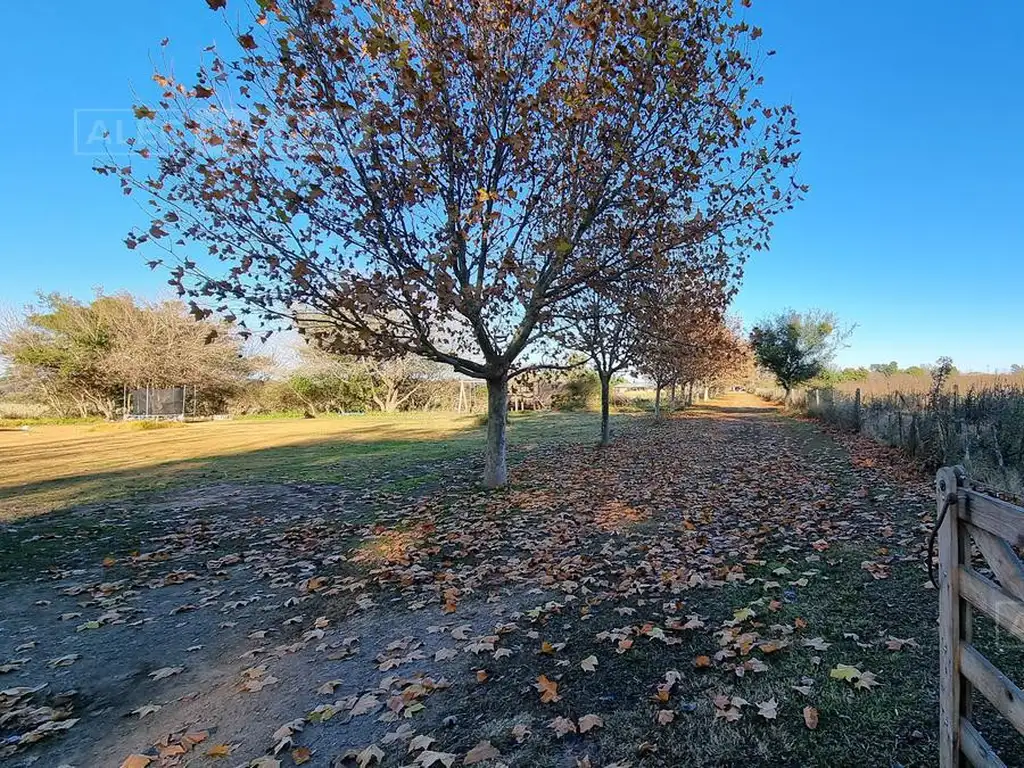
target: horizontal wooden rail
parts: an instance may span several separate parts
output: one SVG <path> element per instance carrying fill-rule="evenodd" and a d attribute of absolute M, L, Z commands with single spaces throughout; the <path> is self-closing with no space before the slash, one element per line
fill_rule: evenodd
<path fill-rule="evenodd" d="M 963 753 L 975 768 L 1007 768 L 1005 764 L 998 756 L 987 742 L 968 719 L 962 718 L 960 722 L 960 746 Z"/>
<path fill-rule="evenodd" d="M 1011 546 L 1005 540 L 974 525 L 967 524 L 968 531 L 994 573 L 1003 589 L 1018 599 L 1024 601 L 1024 567 Z"/>
<path fill-rule="evenodd" d="M 1014 545 L 1020 547 L 1024 546 L 1024 510 L 1007 502 L 987 496 L 976 491 L 960 490 L 961 498 L 959 518 Z"/>
<path fill-rule="evenodd" d="M 959 582 L 960 596 L 984 613 L 1017 638 L 1024 641 L 1024 604 L 1002 589 L 990 580 L 981 576 L 971 567 L 960 565 L 959 570 Z"/>
<path fill-rule="evenodd" d="M 981 692 L 997 711 L 1013 724 L 1017 731 L 1024 735 L 1024 692 L 969 643 L 965 643 L 960 646 L 961 671 L 973 685 L 977 691 Z"/>

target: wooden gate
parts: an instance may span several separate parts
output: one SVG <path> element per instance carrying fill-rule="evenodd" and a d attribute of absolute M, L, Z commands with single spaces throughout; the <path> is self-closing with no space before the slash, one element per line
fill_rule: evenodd
<path fill-rule="evenodd" d="M 938 561 L 940 657 L 940 766 L 1001 766 L 1005 765 L 972 723 L 972 696 L 979 693 L 1020 732 L 1024 735 L 1024 692 L 979 652 L 972 643 L 972 610 L 980 611 L 1020 641 L 1024 641 L 1024 568 L 1013 547 L 1024 546 L 1024 509 L 969 488 L 961 467 L 940 469 L 936 479 L 937 510 L 942 521 L 938 531 Z M 983 575 L 972 566 L 972 540 L 994 578 Z"/>

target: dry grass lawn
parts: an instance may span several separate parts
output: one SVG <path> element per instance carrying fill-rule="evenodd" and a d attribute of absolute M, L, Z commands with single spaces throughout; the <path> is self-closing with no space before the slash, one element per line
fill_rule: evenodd
<path fill-rule="evenodd" d="M 25 431 L 0 431 L 0 453 L 5 471 L 0 487 L 117 469 L 140 469 L 171 461 L 182 461 L 245 453 L 264 449 L 339 439 L 354 442 L 373 442 L 381 440 L 427 440 L 444 438 L 474 425 L 474 417 L 427 413 L 401 416 L 361 415 L 342 418 L 199 422 L 186 424 L 171 422 L 141 429 L 139 423 L 124 423 L 76 425 L 44 425 Z"/>
<path fill-rule="evenodd" d="M 478 416 L 441 413 L 355 415 L 331 418 L 222 421 L 191 423 L 130 423 L 34 426 L 27 431 L 16 429 L 0 430 L 0 521 L 17 519 L 64 507 L 154 489 L 173 483 L 206 483 L 224 480 L 356 483 L 391 473 L 406 473 L 425 483 L 437 478 L 413 471 L 423 463 L 474 455 L 482 446 L 483 433 Z M 514 416 L 509 434 L 521 443 L 577 435 L 582 438 L 596 429 L 592 413 Z"/>

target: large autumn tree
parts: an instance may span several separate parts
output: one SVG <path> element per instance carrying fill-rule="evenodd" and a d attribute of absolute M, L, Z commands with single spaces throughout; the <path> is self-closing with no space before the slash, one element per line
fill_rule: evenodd
<path fill-rule="evenodd" d="M 633 227 L 637 247 L 658 218 L 677 221 L 681 246 L 715 238 L 725 247 L 748 251 L 765 247 L 773 215 L 790 206 L 801 190 L 792 177 L 798 132 L 791 108 L 759 101 L 757 30 L 738 17 L 730 0 L 272 0 L 207 0 L 207 5 L 253 21 L 234 30 L 233 51 L 213 50 L 194 78 L 159 70 L 154 77 L 161 93 L 134 108 L 139 119 L 150 126 L 130 163 L 112 162 L 99 170 L 119 177 L 125 192 L 140 191 L 151 210 L 151 222 L 128 237 L 129 248 L 147 241 L 164 249 L 174 284 L 193 298 L 198 311 L 238 315 L 256 330 L 305 310 L 325 319 L 314 335 L 333 349 L 382 358 L 415 353 L 487 382 L 489 397 L 486 485 L 506 483 L 505 431 L 509 378 L 537 364 L 531 347 L 548 334 L 554 310 L 599 274 L 609 279 L 630 272 L 642 247 L 619 251 L 583 248 L 603 222 L 614 218 Z"/>

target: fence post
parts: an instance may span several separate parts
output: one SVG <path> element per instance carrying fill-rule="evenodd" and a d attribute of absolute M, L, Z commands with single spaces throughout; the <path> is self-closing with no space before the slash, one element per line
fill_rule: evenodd
<path fill-rule="evenodd" d="M 858 387 L 855 394 L 855 431 L 859 433 L 861 429 L 861 408 L 862 404 L 861 389 Z"/>
<path fill-rule="evenodd" d="M 960 647 L 963 630 L 971 631 L 969 607 L 961 605 L 959 586 L 959 566 L 966 541 L 961 541 L 959 499 L 948 507 L 938 533 L 938 562 L 940 673 L 939 768 L 956 768 L 961 765 L 960 731 L 961 717 L 970 707 L 970 693 L 960 673 Z M 957 494 L 963 483 L 963 469 L 958 467 L 943 467 L 936 475 L 936 495 L 937 515 L 941 513 L 949 494 Z"/>

